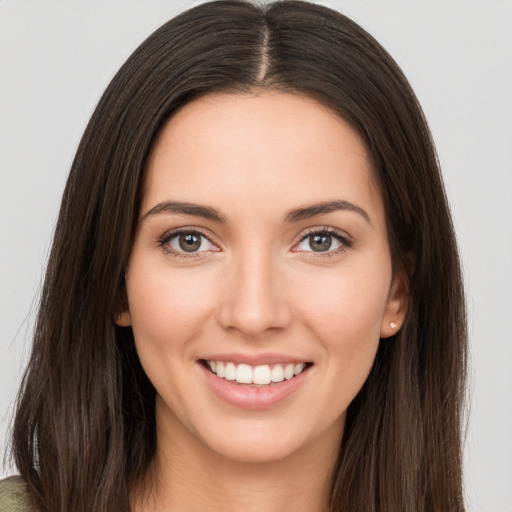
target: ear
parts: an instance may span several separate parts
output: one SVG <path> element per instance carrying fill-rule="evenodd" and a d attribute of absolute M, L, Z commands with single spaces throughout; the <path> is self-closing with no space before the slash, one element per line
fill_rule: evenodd
<path fill-rule="evenodd" d="M 122 281 L 119 285 L 118 291 L 115 304 L 114 309 L 113 319 L 115 324 L 122 327 L 126 327 L 131 326 L 131 317 L 129 309 L 128 299 L 126 289 L 125 281 L 126 277 L 123 275 Z"/>
<path fill-rule="evenodd" d="M 392 281 L 385 309 L 382 321 L 380 335 L 381 338 L 387 338 L 397 333 L 403 325 L 406 316 L 408 305 L 408 281 L 404 271 L 397 271 Z"/>
<path fill-rule="evenodd" d="M 131 326 L 131 316 L 128 310 L 119 314 L 115 317 L 114 322 L 117 325 L 122 327 L 126 327 Z"/>

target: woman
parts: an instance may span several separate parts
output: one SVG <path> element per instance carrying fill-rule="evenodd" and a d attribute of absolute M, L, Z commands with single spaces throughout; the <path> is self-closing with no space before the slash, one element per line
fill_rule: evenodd
<path fill-rule="evenodd" d="M 463 295 L 458 258 L 449 212 L 429 131 L 413 92 L 393 60 L 366 32 L 339 13 L 303 2 L 280 2 L 259 7 L 247 2 L 223 1 L 197 6 L 165 24 L 138 48 L 113 79 L 95 111 L 80 144 L 65 191 L 42 296 L 32 354 L 23 385 L 14 426 L 13 453 L 26 490 L 15 484 L 36 510 L 297 510 L 320 511 L 462 510 L 460 434 L 466 343 Z"/>

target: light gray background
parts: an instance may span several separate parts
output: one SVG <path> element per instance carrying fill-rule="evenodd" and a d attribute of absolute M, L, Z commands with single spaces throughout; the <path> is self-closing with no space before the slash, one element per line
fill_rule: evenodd
<path fill-rule="evenodd" d="M 411 81 L 429 119 L 442 164 L 461 249 L 469 299 L 471 346 L 471 406 L 465 456 L 466 486 L 469 509 L 478 512 L 512 512 L 512 106 L 512 0 L 429 0 L 403 1 L 363 0 L 335 0 L 320 2 L 346 13 L 367 29 L 392 53 Z M 0 458 L 3 453 L 13 403 L 29 348 L 29 341 L 41 278 L 67 172 L 85 124 L 109 79 L 142 39 L 183 8 L 200 3 L 187 1 L 0 0 Z M 6 467 L 0 476 L 13 472 Z"/>

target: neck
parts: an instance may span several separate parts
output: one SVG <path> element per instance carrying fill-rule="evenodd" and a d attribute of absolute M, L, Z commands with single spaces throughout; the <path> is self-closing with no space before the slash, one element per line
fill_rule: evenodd
<path fill-rule="evenodd" d="M 139 493 L 134 502 L 134 512 L 197 512 L 207 510 L 226 512 L 242 510 L 246 512 L 260 511 L 271 512 L 328 512 L 329 506 L 331 479 L 339 447 L 340 431 L 339 427 L 283 459 L 260 462 L 252 462 L 232 460 L 214 452 L 187 433 L 190 438 L 186 441 L 174 431 L 172 440 L 161 431 L 157 431 L 157 452 L 151 468 L 148 473 L 145 498 Z"/>

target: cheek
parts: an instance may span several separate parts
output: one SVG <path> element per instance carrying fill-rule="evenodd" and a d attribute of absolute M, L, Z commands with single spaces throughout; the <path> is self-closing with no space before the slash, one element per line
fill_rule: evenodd
<path fill-rule="evenodd" d="M 363 266 L 361 271 L 355 268 L 347 268 L 340 272 L 334 272 L 327 278 L 320 279 L 317 275 L 316 284 L 313 274 L 308 277 L 312 281 L 294 292 L 300 297 L 301 315 L 308 327 L 322 346 L 325 357 L 333 372 L 339 375 L 343 382 L 354 382 L 357 386 L 363 383 L 372 365 L 379 344 L 382 321 L 386 308 L 391 278 L 391 265 L 373 268 L 369 265 Z"/>
<path fill-rule="evenodd" d="M 127 285 L 129 307 L 134 335 L 141 360 L 150 356 L 160 358 L 162 362 L 178 356 L 185 356 L 191 340 L 198 337 L 206 322 L 212 302 L 211 292 L 212 288 L 205 280 L 207 276 L 198 277 L 197 272 L 177 272 L 163 266 L 159 269 L 139 267 L 132 275 L 128 274 Z"/>
<path fill-rule="evenodd" d="M 372 333 L 379 336 L 381 323 L 386 308 L 391 278 L 391 272 L 381 273 L 372 272 L 370 268 L 363 272 L 351 272 L 349 268 L 346 272 L 333 273 L 326 278 L 315 280 L 315 276 L 310 275 L 311 282 L 297 290 L 295 294 L 300 295 L 303 306 L 303 315 L 307 317 L 310 323 L 323 331 L 337 333 L 355 333 L 359 332 L 363 335 Z"/>

